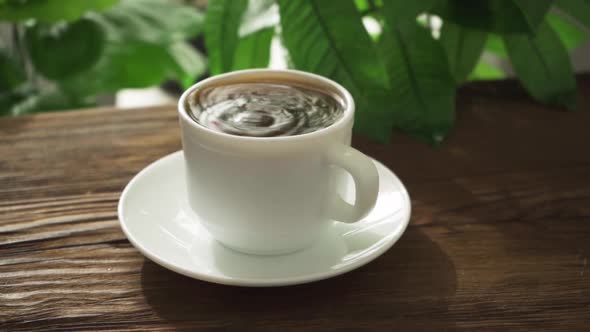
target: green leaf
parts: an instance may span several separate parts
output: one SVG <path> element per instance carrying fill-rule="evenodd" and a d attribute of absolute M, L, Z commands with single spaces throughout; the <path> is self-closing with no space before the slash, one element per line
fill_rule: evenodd
<path fill-rule="evenodd" d="M 12 111 L 12 115 L 20 115 L 60 110 L 71 110 L 90 107 L 95 105 L 94 101 L 90 99 L 81 99 L 76 96 L 66 94 L 61 91 L 50 91 L 30 96 L 21 102 L 13 106 Z"/>
<path fill-rule="evenodd" d="M 416 1 L 398 0 L 388 0 L 385 5 L 389 7 L 389 13 L 388 22 L 398 24 L 402 21 L 415 21 L 418 15 L 429 11 L 433 9 L 441 0 L 420 0 Z"/>
<path fill-rule="evenodd" d="M 170 76 L 169 73 L 173 70 L 169 68 L 169 57 L 166 49 L 153 44 L 137 41 L 127 44 L 112 44 L 109 48 L 110 52 L 104 62 L 98 66 L 105 70 L 97 80 L 104 88 L 108 91 L 114 91 L 122 87 L 135 88 L 145 87 L 159 84 Z"/>
<path fill-rule="evenodd" d="M 5 0 L 0 5 L 0 20 L 15 21 L 21 21 L 29 19 L 34 19 L 41 22 L 51 23 L 64 20 L 69 21 L 76 20 L 89 11 L 99 11 L 104 10 L 115 4 L 119 0 L 30 0 L 26 1 L 20 0 Z"/>
<path fill-rule="evenodd" d="M 526 21 L 530 30 L 533 34 L 540 26 L 544 20 L 554 0 L 512 0 L 518 8 L 522 16 Z"/>
<path fill-rule="evenodd" d="M 170 46 L 168 53 L 170 57 L 171 63 L 173 65 L 175 76 L 180 82 L 185 89 L 189 88 L 195 81 L 197 77 L 201 76 L 206 71 L 206 61 L 203 55 L 200 53 L 190 45 L 184 42 L 176 42 Z"/>
<path fill-rule="evenodd" d="M 153 43 L 170 43 L 184 40 L 200 34 L 204 21 L 203 15 L 193 8 L 173 3 L 163 0 L 121 0 L 118 5 L 99 15 L 92 15 L 91 19 L 99 23 L 106 33 L 108 38 L 116 41 L 133 39 Z"/>
<path fill-rule="evenodd" d="M 561 105 L 572 111 L 576 108 L 576 84 L 569 56 L 558 36 L 548 24 L 544 23 L 540 28 L 535 37 L 524 35 L 513 35 L 503 37 L 513 67 L 523 85 L 533 97 L 545 103 Z"/>
<path fill-rule="evenodd" d="M 239 34 L 240 20 L 248 4 L 247 0 L 210 0 L 207 9 L 204 29 L 205 35 L 205 44 L 208 51 L 209 63 L 210 73 L 214 75 L 232 70 L 234 54 L 238 44 Z"/>
<path fill-rule="evenodd" d="M 0 116 L 12 115 L 12 111 L 14 106 L 20 103 L 28 97 L 32 90 L 30 86 L 26 84 L 25 84 L 15 87 L 9 90 L 4 90 L 0 91 Z"/>
<path fill-rule="evenodd" d="M 496 80 L 503 79 L 507 76 L 501 69 L 494 67 L 494 66 L 483 61 L 480 61 L 475 67 L 470 76 L 469 75 L 469 80 Z"/>
<path fill-rule="evenodd" d="M 534 33 L 537 29 L 543 20 L 545 15 L 551 6 L 552 0 L 488 0 L 484 1 L 462 0 L 447 0 L 439 3 L 433 10 L 433 12 L 444 18 L 466 27 L 497 33 Z"/>
<path fill-rule="evenodd" d="M 159 84 L 171 75 L 168 74 L 174 70 L 169 67 L 169 58 L 165 49 L 156 45 L 139 41 L 132 41 L 128 43 L 110 43 L 105 49 L 104 55 L 96 65 L 88 71 L 70 78 L 60 81 L 61 86 L 68 92 L 79 95 L 93 95 L 100 92 L 112 92 L 122 88 L 138 88 L 151 86 Z"/>
<path fill-rule="evenodd" d="M 355 129 L 375 139 L 388 142 L 392 124 L 385 92 L 389 87 L 384 64 L 378 56 L 372 41 L 363 26 L 360 15 L 353 1 L 291 0 L 279 0 L 279 7 L 283 41 L 289 52 L 290 58 L 296 68 L 316 73 L 336 80 L 351 92 L 357 105 Z"/>
<path fill-rule="evenodd" d="M 357 8 L 361 13 L 366 11 L 369 9 L 369 5 L 368 0 L 354 0 L 355 4 Z"/>
<path fill-rule="evenodd" d="M 273 35 L 274 35 L 274 27 L 259 30 L 241 39 L 238 44 L 233 61 L 233 65 L 232 70 L 235 70 L 251 68 L 264 68 L 269 65 L 270 55 L 270 47 Z"/>
<path fill-rule="evenodd" d="M 0 94 L 0 115 L 7 115 L 16 116 L 34 113 L 58 110 L 73 109 L 78 109 L 92 106 L 95 104 L 93 99 L 85 98 L 80 98 L 77 96 L 70 95 L 58 89 L 52 89 L 48 91 L 40 92 L 33 89 L 29 86 L 24 86 L 4 94 Z"/>
<path fill-rule="evenodd" d="M 183 86 L 188 87 L 205 69 L 205 59 L 189 45 L 184 42 L 179 42 L 166 46 L 159 45 L 138 41 L 130 41 L 125 43 L 110 43 L 105 50 L 105 56 L 89 71 L 75 77 L 60 82 L 65 90 L 78 95 L 91 95 L 101 92 L 110 92 L 125 88 L 141 88 L 160 84 L 167 79 L 177 78 Z M 92 80 L 87 79 L 92 76 Z"/>
<path fill-rule="evenodd" d="M 446 52 L 449 61 L 449 65 L 457 83 L 463 82 L 468 76 L 474 68 L 480 57 L 487 39 L 487 34 L 481 31 L 462 27 L 446 21 L 442 27 L 440 40 Z"/>
<path fill-rule="evenodd" d="M 209 4 L 207 15 L 207 24 L 205 40 L 209 52 L 210 70 L 212 74 L 241 69 L 267 67 L 269 63 L 270 53 L 270 45 L 274 32 L 274 27 L 279 21 L 275 0 L 255 0 L 234 2 L 215 0 Z"/>
<path fill-rule="evenodd" d="M 242 16 L 238 35 L 242 38 L 246 37 L 250 34 L 266 28 L 277 26 L 280 20 L 278 13 L 276 0 L 249 0 L 247 8 Z"/>
<path fill-rule="evenodd" d="M 103 32 L 95 22 L 87 19 L 82 19 L 71 23 L 62 23 L 51 25 L 42 25 L 38 24 L 31 27 L 26 30 L 25 39 L 31 60 L 37 70 L 46 77 L 52 79 L 61 79 L 81 72 L 91 67 L 99 59 L 104 47 L 104 37 Z"/>
<path fill-rule="evenodd" d="M 103 55 L 95 66 L 75 77 L 60 81 L 60 85 L 69 92 L 84 95 L 91 95 L 101 92 L 109 92 L 124 88 L 139 88 L 157 85 L 168 79 L 178 79 L 184 87 L 190 86 L 205 70 L 205 59 L 199 52 L 189 45 L 183 40 L 200 32 L 203 21 L 202 15 L 190 7 L 178 5 L 161 0 L 122 0 L 120 4 L 101 14 L 92 15 L 88 18 L 101 26 L 107 38 Z"/>
<path fill-rule="evenodd" d="M 492 53 L 502 59 L 507 59 L 508 55 L 504 45 L 504 43 L 501 37 L 495 34 L 489 34 L 487 40 L 487 42 L 485 46 L 485 51 L 488 52 Z"/>
<path fill-rule="evenodd" d="M 572 50 L 585 43 L 590 39 L 590 34 L 584 31 L 577 26 L 558 16 L 554 14 L 549 14 L 547 18 L 548 22 L 558 35 L 560 39 L 564 44 L 568 50 Z"/>
<path fill-rule="evenodd" d="M 454 119 L 454 107 L 455 85 L 454 79 L 450 71 L 446 54 L 440 43 L 433 39 L 429 31 L 414 22 L 410 22 L 403 24 L 395 24 L 394 7 L 389 7 L 386 1 L 383 8 L 386 21 L 380 45 L 386 62 L 391 83 L 391 102 L 393 103 L 395 126 L 408 133 L 430 144 L 439 144 L 448 134 L 452 128 Z"/>
<path fill-rule="evenodd" d="M 408 133 L 430 144 L 439 144 L 448 134 L 452 128 L 454 119 L 454 104 L 455 82 L 448 68 L 446 57 L 440 45 L 433 40 L 428 32 L 421 27 L 408 25 L 401 27 L 391 28 L 387 27 L 382 36 L 381 44 L 388 63 L 392 87 L 391 99 L 393 104 L 395 126 Z"/>
<path fill-rule="evenodd" d="M 21 84 L 26 81 L 26 76 L 21 65 L 8 55 L 4 50 L 0 49 L 0 93 L 3 93 L 7 90 L 9 90 Z"/>
<path fill-rule="evenodd" d="M 590 28 L 590 0 L 555 0 L 555 6 L 575 19 L 579 23 L 584 25 Z"/>

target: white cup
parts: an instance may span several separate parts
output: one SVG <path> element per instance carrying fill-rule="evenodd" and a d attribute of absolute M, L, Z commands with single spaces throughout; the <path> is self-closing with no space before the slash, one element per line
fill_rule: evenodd
<path fill-rule="evenodd" d="M 338 83 L 323 77 L 305 72 L 292 70 L 255 69 L 232 72 L 208 78 L 195 84 L 181 96 L 178 107 L 185 160 L 188 198 L 189 204 L 201 222 L 214 238 L 225 246 L 241 252 L 252 254 L 283 254 L 306 248 L 335 221 L 350 223 L 359 221 L 371 211 L 375 204 L 378 193 L 378 173 L 371 159 L 350 146 L 355 106 L 350 93 Z M 211 130 L 197 123 L 191 118 L 185 105 L 187 97 L 194 91 L 212 86 L 260 81 L 302 85 L 335 94 L 341 98 L 345 106 L 343 116 L 330 126 L 313 132 L 295 136 L 257 137 L 236 136 Z M 343 183 L 342 169 L 351 174 L 355 184 L 355 200 L 353 205 L 343 200 L 338 193 L 338 186 Z"/>

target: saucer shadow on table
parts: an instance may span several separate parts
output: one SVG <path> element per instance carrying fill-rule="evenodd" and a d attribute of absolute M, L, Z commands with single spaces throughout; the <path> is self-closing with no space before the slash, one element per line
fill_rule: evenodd
<path fill-rule="evenodd" d="M 456 275 L 454 265 L 444 251 L 418 228 L 409 227 L 403 237 L 385 254 L 366 266 L 338 277 L 317 282 L 295 286 L 267 288 L 249 288 L 218 285 L 189 278 L 168 270 L 146 259 L 141 270 L 142 291 L 147 302 L 159 317 L 168 322 L 171 328 L 181 329 L 191 327 L 221 327 L 269 329 L 283 327 L 289 322 L 294 326 L 316 330 L 326 328 L 352 328 L 356 325 L 366 327 L 416 329 L 431 327 L 445 329 L 451 327 L 447 317 L 448 305 L 456 290 Z M 228 262 L 218 267 L 231 274 L 232 268 Z"/>

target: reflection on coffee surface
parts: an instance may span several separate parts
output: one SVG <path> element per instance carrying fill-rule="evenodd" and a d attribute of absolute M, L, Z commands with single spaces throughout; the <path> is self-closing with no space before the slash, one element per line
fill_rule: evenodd
<path fill-rule="evenodd" d="M 210 129 L 224 133 L 242 136 L 265 137 L 298 135 L 313 132 L 329 126 L 337 121 L 344 112 L 343 104 L 330 94 L 290 84 L 260 83 L 241 83 L 212 87 L 192 92 L 187 99 L 187 110 L 191 117 L 199 124 Z"/>

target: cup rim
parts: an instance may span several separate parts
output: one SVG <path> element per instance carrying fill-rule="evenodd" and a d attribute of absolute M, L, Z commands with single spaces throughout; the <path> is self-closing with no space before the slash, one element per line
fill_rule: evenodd
<path fill-rule="evenodd" d="M 246 142 L 270 142 L 301 141 L 328 135 L 341 129 L 354 119 L 355 104 L 350 92 L 337 82 L 322 76 L 304 71 L 289 69 L 247 69 L 228 72 L 223 74 L 212 76 L 194 84 L 183 92 L 178 102 L 178 113 L 182 120 L 192 128 L 198 131 L 218 138 Z M 269 73 L 275 75 L 283 75 L 288 78 L 289 76 L 294 77 L 310 78 L 314 80 L 330 86 L 335 90 L 343 100 L 345 105 L 343 115 L 335 122 L 327 127 L 309 133 L 287 136 L 258 137 L 234 135 L 213 130 L 199 124 L 189 115 L 185 105 L 186 99 L 194 90 L 199 89 L 234 78 L 242 76 L 248 76 L 252 74 L 264 74 Z M 311 87 L 315 84 L 310 83 Z"/>

